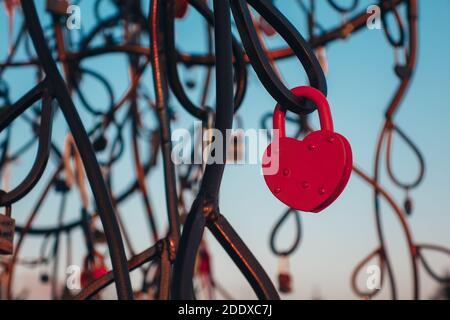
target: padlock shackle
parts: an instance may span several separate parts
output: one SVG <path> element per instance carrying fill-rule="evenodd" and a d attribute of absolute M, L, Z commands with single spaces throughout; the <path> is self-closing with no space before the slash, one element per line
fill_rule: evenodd
<path fill-rule="evenodd" d="M 306 98 L 310 100 L 316 104 L 318 110 L 320 122 L 321 130 L 324 130 L 334 132 L 334 127 L 330 107 L 326 98 L 320 91 L 312 87 L 306 86 L 300 86 L 292 89 L 290 91 L 298 97 Z M 285 116 L 287 110 L 278 103 L 274 110 L 273 127 L 275 130 L 279 130 L 277 135 L 281 138 L 286 136 L 285 123 Z"/>
<path fill-rule="evenodd" d="M 90 256 L 89 254 L 85 257 L 84 262 L 84 268 L 87 270 L 89 267 L 90 258 L 94 259 L 92 261 L 94 266 L 100 264 L 98 265 L 103 265 L 105 264 L 105 260 L 104 256 L 97 251 L 94 250 Z"/>

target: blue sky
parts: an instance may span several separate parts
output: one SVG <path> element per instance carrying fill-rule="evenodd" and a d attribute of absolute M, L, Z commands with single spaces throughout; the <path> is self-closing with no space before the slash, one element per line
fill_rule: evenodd
<path fill-rule="evenodd" d="M 408 219 L 416 242 L 449 245 L 450 207 L 450 145 L 447 141 L 450 137 L 450 62 L 448 58 L 450 43 L 448 35 L 450 4 L 448 0 L 419 1 L 419 26 L 420 30 L 418 66 L 410 89 L 395 120 L 403 130 L 409 134 L 425 155 L 427 170 L 423 184 L 413 192 L 415 213 Z M 303 239 L 300 247 L 291 259 L 295 293 L 284 298 L 307 299 L 317 294 L 325 298 L 355 298 L 350 287 L 350 277 L 352 268 L 377 245 L 375 231 L 371 189 L 356 176 L 352 176 L 347 188 L 340 198 L 321 215 L 301 214 L 303 226 Z M 394 92 L 398 82 L 393 71 L 394 55 L 385 38 L 382 30 L 363 30 L 349 39 L 336 41 L 327 48 L 330 71 L 328 75 L 329 98 L 336 130 L 345 135 L 352 144 L 355 163 L 368 172 L 372 171 L 375 143 L 383 121 L 384 111 Z M 227 166 L 222 186 L 220 206 L 222 211 L 257 257 L 272 278 L 276 279 L 278 260 L 270 252 L 268 244 L 270 229 L 284 210 L 284 206 L 271 195 L 264 182 L 258 165 Z M 411 274 L 406 252 L 407 247 L 398 222 L 389 208 L 383 206 L 383 220 L 389 247 L 398 281 L 400 298 L 410 298 Z M 275 103 L 251 71 L 248 91 L 240 113 L 246 128 L 258 128 L 261 116 L 274 108 Z M 214 270 L 225 287 L 239 298 L 254 298 L 250 288 L 217 243 L 208 235 L 214 255 Z M 151 244 L 140 200 L 135 196 L 120 209 L 137 251 L 147 248 Z M 119 98 L 129 82 L 124 56 L 114 55 L 86 60 L 82 65 L 99 71 L 110 79 Z M 190 52 L 203 52 L 204 44 L 203 22 L 192 9 L 187 18 L 177 25 L 178 47 Z M 162 171 L 160 167 L 147 179 L 160 230 L 165 227 L 165 199 L 162 187 Z M 411 152 L 399 141 L 394 150 L 394 167 L 399 176 L 406 180 L 417 173 L 417 163 Z M 5 72 L 5 78 L 10 85 L 13 98 L 17 98 L 33 86 L 34 71 L 13 69 Z M 279 64 L 284 77 L 291 87 L 306 84 L 305 74 L 299 63 L 290 59 Z M 127 152 L 115 174 L 115 190 L 120 190 L 135 176 L 131 164 L 131 156 Z M 13 214 L 20 223 L 25 220 L 43 185 L 42 181 L 33 192 L 14 207 Z M 294 1 L 278 1 L 282 11 L 304 33 L 305 20 Z M 35 225 L 48 225 L 56 222 L 58 199 L 51 196 Z M 319 19 L 327 28 L 336 25 L 343 18 L 330 10 L 325 1 L 318 1 Z M 103 90 L 93 81 L 88 79 L 83 87 L 93 103 L 99 106 L 106 104 Z M 17 184 L 30 168 L 37 146 L 20 160 L 20 166 L 15 167 L 12 184 Z M 7 22 L 4 12 L 0 10 L 0 60 L 7 54 Z M 173 127 L 190 127 L 194 120 L 173 99 L 172 104 L 179 115 L 179 120 Z M 82 28 L 85 33 L 92 27 L 92 15 L 87 1 L 82 1 Z M 450 267 L 450 260 L 439 256 L 428 255 L 436 271 L 441 272 Z M 67 129 L 60 114 L 56 118 L 54 140 L 61 143 Z M 428 298 L 436 288 L 436 284 L 422 273 L 422 298 Z M 35 256 L 38 252 L 40 239 L 28 238 L 23 255 Z M 19 144 L 30 136 L 20 131 L 29 128 L 19 121 L 15 126 L 13 138 Z M 393 186 L 383 173 L 382 182 L 401 204 L 405 194 Z M 282 244 L 290 241 L 293 229 L 287 225 L 278 240 Z M 16 280 L 21 288 L 21 277 L 32 278 L 28 270 L 20 268 Z M 71 196 L 69 208 L 77 208 L 78 197 L 75 193 Z M 81 262 L 82 245 L 76 246 L 76 264 Z M 76 209 L 67 211 L 67 220 L 77 216 L 80 212 Z M 202 70 L 192 70 L 190 77 L 202 78 Z M 152 88 L 151 77 L 148 71 L 144 79 L 147 87 Z M 37 2 L 42 19 L 48 21 L 43 11 L 43 2 Z M 275 47 L 284 43 L 276 37 L 268 43 Z M 92 121 L 80 107 L 85 122 L 88 126 Z M 371 2 L 362 0 L 359 10 L 364 10 Z M 46 172 L 47 177 L 53 167 L 52 163 Z M 387 289 L 379 297 L 388 297 Z M 192 96 L 197 97 L 199 93 L 194 90 Z M 110 9 L 105 6 L 105 17 Z M 20 14 L 15 24 L 21 23 Z M 36 290 L 32 295 L 42 294 Z"/>

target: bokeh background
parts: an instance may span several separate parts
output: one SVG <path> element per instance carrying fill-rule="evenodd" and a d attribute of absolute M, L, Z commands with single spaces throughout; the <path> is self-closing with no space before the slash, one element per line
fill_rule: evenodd
<path fill-rule="evenodd" d="M 398 125 L 409 134 L 425 156 L 427 171 L 423 184 L 413 192 L 415 211 L 408 219 L 416 242 L 450 245 L 450 126 L 450 37 L 450 2 L 446 0 L 423 1 L 419 2 L 419 42 L 418 65 L 409 91 L 396 118 Z M 290 260 L 294 284 L 293 294 L 282 297 L 288 299 L 356 299 L 350 288 L 350 275 L 357 262 L 377 246 L 374 221 L 372 190 L 356 176 L 352 176 L 347 188 L 340 198 L 321 215 L 301 213 L 303 232 L 302 243 Z M 394 73 L 394 54 L 381 30 L 364 29 L 347 40 L 335 41 L 327 47 L 329 100 L 332 108 L 336 129 L 347 137 L 352 144 L 355 162 L 367 172 L 372 173 L 375 145 L 384 117 L 384 111 L 399 83 Z M 226 168 L 221 191 L 220 207 L 222 211 L 260 261 L 275 282 L 279 261 L 269 250 L 269 233 L 273 225 L 286 208 L 268 192 L 258 165 L 233 165 Z M 407 245 L 397 220 L 390 208 L 383 204 L 383 223 L 398 285 L 400 298 L 411 299 L 412 274 L 407 254 Z M 225 288 L 236 298 L 256 298 L 239 271 L 212 237 L 207 233 L 215 275 Z M 261 117 L 273 109 L 275 102 L 264 89 L 254 73 L 250 70 L 248 90 L 240 112 L 245 128 L 259 128 Z M 121 97 L 129 82 L 126 57 L 120 53 L 83 60 L 82 64 L 105 75 L 113 86 L 117 97 Z M 135 195 L 121 207 L 120 211 L 137 251 L 141 251 L 152 245 L 140 200 Z M 204 21 L 193 9 L 185 19 L 177 22 L 177 40 L 180 50 L 199 54 L 206 50 Z M 39 283 L 39 274 L 51 271 L 50 267 L 35 270 L 19 267 L 15 277 L 15 292 L 30 298 L 45 298 L 49 296 L 49 285 Z M 158 167 L 147 180 L 159 228 L 163 231 L 167 225 L 161 163 L 160 158 Z M 36 78 L 35 69 L 31 68 L 9 68 L 3 76 L 10 86 L 12 99 L 17 99 L 34 85 Z M 394 140 L 394 168 L 401 178 L 411 180 L 416 176 L 418 164 L 411 151 L 402 143 Z M 13 215 L 21 225 L 30 212 L 54 163 L 50 162 L 44 178 L 30 194 L 13 207 Z M 306 84 L 306 76 L 300 64 L 294 59 L 279 61 L 279 68 L 290 87 Z M 129 151 L 121 161 L 114 174 L 114 190 L 122 190 L 135 178 Z M 305 18 L 295 0 L 277 1 L 283 13 L 305 34 L 307 30 Z M 17 185 L 30 169 L 37 149 L 37 144 L 13 166 L 11 186 Z M 59 199 L 53 195 L 47 201 L 36 222 L 35 226 L 47 226 L 56 224 Z M 89 101 L 100 108 L 105 105 L 106 95 L 103 88 L 87 77 L 82 86 Z M 338 25 L 343 18 L 331 10 L 325 1 L 318 1 L 318 20 L 327 28 Z M 4 60 L 8 52 L 8 19 L 4 10 L 0 8 L 0 60 Z M 170 102 L 177 114 L 173 128 L 190 128 L 194 121 L 173 98 Z M 87 33 L 93 26 L 92 1 L 80 1 L 82 19 L 81 32 Z M 33 135 L 25 122 L 19 120 L 14 125 L 13 140 L 19 146 Z M 432 298 L 439 286 L 421 271 L 422 299 Z M 41 239 L 30 236 L 26 240 L 21 256 L 30 257 L 38 256 Z M 61 145 L 68 128 L 58 112 L 53 133 L 53 140 Z M 428 255 L 432 265 L 440 274 L 450 269 L 450 259 L 436 255 Z M 70 221 L 79 215 L 79 196 L 72 191 L 65 220 Z M 185 78 L 200 82 L 205 73 L 202 69 L 180 67 Z M 81 265 L 84 248 L 79 231 L 75 243 L 74 262 Z M 382 183 L 402 204 L 405 194 L 390 184 L 383 171 Z M 287 224 L 277 240 L 281 247 L 292 239 L 294 230 Z M 44 25 L 48 25 L 49 17 L 45 10 L 45 1 L 35 1 Z M 87 127 L 93 124 L 93 120 L 80 106 L 80 112 Z M 142 79 L 152 94 L 151 73 L 147 72 Z M 269 47 L 278 47 L 284 44 L 280 38 L 269 39 Z M 19 10 L 14 21 L 16 33 L 23 20 Z M 101 11 L 106 18 L 113 10 L 106 4 Z M 389 298 L 389 292 L 386 287 L 377 298 Z M 114 299 L 115 291 L 109 288 L 105 297 Z M 360 10 L 367 8 L 373 2 L 361 1 Z M 199 89 L 190 90 L 193 97 L 199 97 Z M 133 281 L 139 283 L 139 275 L 133 273 Z M 317 114 L 312 114 L 312 121 L 317 126 Z M 63 284 L 64 268 L 59 275 Z M 156 121 L 150 115 L 147 121 Z M 210 101 L 213 106 L 214 94 Z"/>

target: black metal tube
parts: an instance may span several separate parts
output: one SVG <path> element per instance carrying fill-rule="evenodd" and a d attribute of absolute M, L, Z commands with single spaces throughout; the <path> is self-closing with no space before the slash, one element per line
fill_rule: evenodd
<path fill-rule="evenodd" d="M 72 133 L 84 165 L 88 179 L 90 183 L 106 236 L 111 256 L 111 261 L 116 285 L 117 295 L 119 299 L 133 299 L 133 294 L 127 266 L 127 261 L 120 231 L 112 205 L 110 197 L 93 149 L 88 136 L 81 120 L 71 99 L 67 88 L 53 59 L 44 36 L 34 4 L 34 1 L 24 0 L 20 0 L 27 25 L 28 30 L 33 42 L 34 46 L 47 76 L 51 90 L 58 102 Z"/>
<path fill-rule="evenodd" d="M 214 0 L 215 35 L 216 69 L 216 112 L 215 129 L 219 131 L 223 138 L 227 137 L 226 130 L 232 128 L 234 107 L 233 92 L 233 62 L 232 43 L 231 22 L 230 3 L 228 0 L 220 1 Z M 223 159 L 219 159 L 220 163 L 207 164 L 205 170 L 204 176 L 200 190 L 200 194 L 207 199 L 217 199 L 224 170 L 226 161 L 226 148 L 228 144 L 224 139 L 222 149 L 222 153 Z"/>
<path fill-rule="evenodd" d="M 169 234 L 171 245 L 175 248 L 177 247 L 180 235 L 180 228 L 178 208 L 178 199 L 176 189 L 176 184 L 174 163 L 171 158 L 172 149 L 170 121 L 167 104 L 167 96 L 168 92 L 164 56 L 164 40 L 163 33 L 160 32 L 164 22 L 164 18 L 167 18 L 165 8 L 167 4 L 159 0 L 152 0 L 150 3 L 149 17 L 151 29 L 150 35 L 151 51 L 151 58 L 156 100 L 156 109 L 160 127 L 160 132 L 161 150 L 163 158 L 163 165 L 165 184 L 165 190 L 167 211 L 169 223 Z"/>

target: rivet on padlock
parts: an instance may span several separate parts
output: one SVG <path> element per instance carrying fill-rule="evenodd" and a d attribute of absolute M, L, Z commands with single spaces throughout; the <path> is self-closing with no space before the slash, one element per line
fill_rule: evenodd
<path fill-rule="evenodd" d="M 263 172 L 265 181 L 271 192 L 282 202 L 291 208 L 306 212 L 320 212 L 334 202 L 343 191 L 350 177 L 352 169 L 352 154 L 351 147 L 346 138 L 334 131 L 333 122 L 329 105 L 324 95 L 319 91 L 311 87 L 296 87 L 292 91 L 297 97 L 306 98 L 314 102 L 318 109 L 321 130 L 310 133 L 302 140 L 286 137 L 285 122 L 286 110 L 277 104 L 274 113 L 274 140 L 266 149 L 263 159 Z M 289 175 L 285 174 L 289 169 Z"/>
<path fill-rule="evenodd" d="M 11 216 L 11 206 L 7 206 L 5 210 L 5 215 L 0 215 L 0 255 L 11 255 L 13 252 L 13 247 L 15 228 L 15 220 Z"/>

